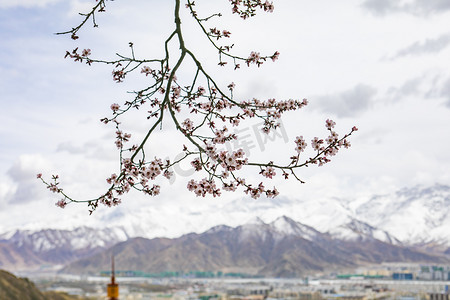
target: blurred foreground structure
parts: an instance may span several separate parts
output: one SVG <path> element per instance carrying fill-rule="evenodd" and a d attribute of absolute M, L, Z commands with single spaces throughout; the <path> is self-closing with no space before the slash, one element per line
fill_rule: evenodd
<path fill-rule="evenodd" d="M 111 281 L 107 286 L 107 294 L 108 300 L 119 300 L 119 287 L 117 283 L 115 281 L 115 275 L 114 260 L 114 256 L 112 256 L 111 261 Z"/>

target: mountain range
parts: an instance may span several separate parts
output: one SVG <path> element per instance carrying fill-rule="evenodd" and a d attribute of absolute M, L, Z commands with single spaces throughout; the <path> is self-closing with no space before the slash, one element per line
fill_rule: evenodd
<path fill-rule="evenodd" d="M 321 232 L 327 232 L 338 234 L 337 230 L 341 230 L 343 226 L 357 220 L 367 224 L 378 230 L 378 234 L 385 232 L 407 245 L 424 244 L 432 244 L 444 250 L 450 247 L 450 186 L 436 184 L 431 186 L 423 187 L 419 186 L 402 189 L 392 193 L 381 193 L 374 195 L 349 197 L 345 198 L 331 197 L 310 199 L 304 197 L 300 194 L 294 198 L 279 196 L 274 199 L 262 198 L 256 200 L 248 198 L 237 199 L 229 201 L 214 201 L 204 207 L 184 206 L 179 209 L 174 205 L 169 208 L 148 206 L 138 209 L 130 210 L 119 206 L 117 210 L 105 210 L 101 218 L 102 224 L 108 223 L 121 228 L 131 237 L 143 237 L 147 238 L 162 237 L 174 238 L 192 232 L 201 233 L 216 225 L 223 224 L 234 227 L 241 225 L 254 218 L 258 217 L 268 223 L 283 215 L 310 226 Z M 341 232 L 342 238 L 346 232 Z"/>
<path fill-rule="evenodd" d="M 263 276 L 282 277 L 302 276 L 312 272 L 321 272 L 355 267 L 359 265 L 388 262 L 421 262 L 446 263 L 450 261 L 448 257 L 435 255 L 396 243 L 391 242 L 395 240 L 387 235 L 382 237 L 386 241 L 378 240 L 373 231 L 367 230 L 368 225 L 362 226 L 361 222 L 354 221 L 345 228 L 354 232 L 357 238 L 351 239 L 338 239 L 327 233 L 321 233 L 313 228 L 295 221 L 285 216 L 283 216 L 268 224 L 258 219 L 238 227 L 216 226 L 201 234 L 191 233 L 174 239 L 160 238 L 149 239 L 141 238 L 133 238 L 115 245 L 107 250 L 67 265 L 61 272 L 75 274 L 98 274 L 99 270 L 108 270 L 112 254 L 115 258 L 117 270 L 137 270 L 150 273 L 168 272 L 211 271 L 234 272 Z"/>
<path fill-rule="evenodd" d="M 77 227 L 72 230 L 49 229 L 15 230 L 0 234 L 0 268 L 11 270 L 24 270 L 50 268 L 76 273 L 89 272 L 93 273 L 108 269 L 111 254 L 117 255 L 117 264 L 123 268 L 151 272 L 197 270 L 214 270 L 235 271 L 272 276 L 293 276 L 312 271 L 350 267 L 361 264 L 389 261 L 412 261 L 447 262 L 450 254 L 450 216 L 450 186 L 435 185 L 431 187 L 417 187 L 401 190 L 393 194 L 377 195 L 361 199 L 322 199 L 308 202 L 283 198 L 275 200 L 262 199 L 257 201 L 232 201 L 194 216 L 205 221 L 196 230 L 192 230 L 192 217 L 189 222 L 182 215 L 177 218 L 177 227 L 186 230 L 180 237 L 156 238 L 164 233 L 161 226 L 155 226 L 159 219 L 146 216 L 146 210 L 124 214 L 115 214 L 114 227 L 100 228 Z M 232 220 L 237 212 L 252 218 L 244 224 L 234 225 L 227 224 L 222 220 Z M 166 220 L 166 229 L 173 219 L 163 213 L 158 217 Z M 152 224 L 141 221 L 152 219 Z M 210 229 L 203 229 L 210 224 Z"/>
<path fill-rule="evenodd" d="M 35 231 L 25 230 L 23 231 L 19 230 L 0 235 L 0 268 L 12 270 L 27 270 L 45 267 L 60 267 L 68 262 L 87 256 L 112 246 L 117 242 L 125 240 L 129 238 L 120 228 L 112 229 L 109 228 L 98 230 L 86 227 L 80 227 L 73 230 L 67 230 L 47 229 Z"/>

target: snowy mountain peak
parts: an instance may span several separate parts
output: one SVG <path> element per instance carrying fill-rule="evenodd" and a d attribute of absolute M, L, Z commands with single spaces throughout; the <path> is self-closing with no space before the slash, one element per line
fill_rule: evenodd
<path fill-rule="evenodd" d="M 205 233 L 208 234 L 220 232 L 227 232 L 232 230 L 233 228 L 229 226 L 225 225 L 218 225 L 216 226 L 215 226 L 206 231 Z"/>
<path fill-rule="evenodd" d="M 412 244 L 423 244 L 431 242 L 450 245 L 450 239 L 448 233 L 448 229 L 450 225 L 450 218 L 448 218 L 450 211 L 450 186 L 438 184 L 427 187 L 417 186 L 410 188 L 404 188 L 392 194 L 380 195 L 374 196 L 355 207 L 354 214 L 360 219 L 378 228 L 382 229 L 391 233 L 405 243 Z"/>
<path fill-rule="evenodd" d="M 67 230 L 47 229 L 31 231 L 33 230 L 16 230 L 13 234 L 9 233 L 0 236 L 0 240 L 6 241 L 20 247 L 26 247 L 31 248 L 35 253 L 47 252 L 57 248 L 84 249 L 94 249 L 98 247 L 105 247 L 120 241 L 128 240 L 129 236 L 120 228 L 108 228 L 97 230 L 87 227 L 79 227 L 73 230 Z"/>
<path fill-rule="evenodd" d="M 85 245 L 101 245 L 102 241 L 115 240 L 124 240 L 128 237 L 177 237 L 190 232 L 201 233 L 207 230 L 216 231 L 233 230 L 239 225 L 243 237 L 273 238 L 279 240 L 292 236 L 313 240 L 322 232 L 349 239 L 372 238 L 395 244 L 400 240 L 403 244 L 416 245 L 439 244 L 445 251 L 450 248 L 450 217 L 450 185 L 435 184 L 431 186 L 417 186 L 403 189 L 390 193 L 381 193 L 376 195 L 342 199 L 334 197 L 306 200 L 284 197 L 282 201 L 245 201 L 241 199 L 227 203 L 220 207 L 200 208 L 195 213 L 185 214 L 175 210 L 157 210 L 153 208 L 138 210 L 110 210 L 110 214 L 101 219 L 100 228 L 107 224 L 113 224 L 117 226 L 108 230 L 100 229 L 101 233 L 98 237 L 86 227 L 76 228 L 73 233 L 62 230 L 52 231 L 48 229 L 10 231 L 0 234 L 0 241 L 14 241 L 15 245 L 21 244 L 33 245 L 34 249 L 46 249 L 57 243 L 62 246 L 70 240 L 78 247 Z M 260 217 L 254 217 L 244 223 L 249 216 L 260 216 L 271 222 L 265 223 Z M 217 224 L 225 224 L 232 227 L 221 226 L 213 228 Z"/>
<path fill-rule="evenodd" d="M 253 217 L 249 219 L 244 225 L 266 225 L 266 223 L 259 217 Z"/>
<path fill-rule="evenodd" d="M 342 225 L 329 231 L 330 235 L 335 238 L 347 240 L 378 240 L 387 243 L 396 245 L 400 245 L 401 243 L 398 239 L 392 236 L 387 232 L 383 230 L 374 227 L 366 223 L 356 219 L 352 219 L 351 222 Z"/>
<path fill-rule="evenodd" d="M 309 240 L 314 240 L 315 238 L 322 234 L 313 228 L 295 221 L 287 216 L 282 216 L 270 223 L 264 223 L 261 219 L 257 218 L 243 225 L 236 227 L 240 232 L 240 239 L 242 240 L 250 238 L 257 238 L 265 240 L 265 239 L 270 237 L 276 241 L 279 241 L 287 237 L 297 237 Z"/>
<path fill-rule="evenodd" d="M 287 236 L 295 236 L 305 238 L 303 239 L 311 240 L 319 234 L 321 234 L 313 228 L 303 224 L 295 221 L 287 216 L 283 216 L 278 218 L 268 225 L 274 230 L 274 231 L 282 235 Z"/>
<path fill-rule="evenodd" d="M 424 187 L 419 185 L 411 188 L 404 188 L 395 193 L 397 194 L 396 195 L 400 197 L 413 198 L 421 198 L 425 196 L 436 195 L 441 195 L 446 194 L 447 197 L 444 197 L 448 200 L 450 200 L 449 195 L 450 197 L 450 186 L 440 184 L 436 183 L 436 184 L 432 186 Z"/>

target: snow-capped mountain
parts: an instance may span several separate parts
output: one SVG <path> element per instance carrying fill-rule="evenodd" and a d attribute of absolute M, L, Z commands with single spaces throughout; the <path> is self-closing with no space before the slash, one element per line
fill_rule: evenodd
<path fill-rule="evenodd" d="M 335 238 L 346 240 L 378 240 L 390 244 L 399 245 L 403 244 L 395 237 L 394 237 L 386 231 L 376 228 L 368 224 L 358 220 L 354 219 L 349 223 L 344 224 L 330 230 L 328 233 Z"/>
<path fill-rule="evenodd" d="M 258 238 L 262 240 L 273 239 L 275 243 L 287 237 L 301 238 L 306 240 L 313 241 L 323 234 L 311 227 L 295 221 L 285 216 L 282 216 L 270 223 L 266 223 L 261 219 L 257 217 L 240 226 L 236 227 L 236 229 L 239 233 L 239 240 L 244 241 L 250 238 Z M 213 231 L 224 230 L 223 227 L 217 228 L 218 229 L 213 228 Z M 231 227 L 229 227 L 231 231 Z"/>
<path fill-rule="evenodd" d="M 117 269 L 138 270 L 151 273 L 164 272 L 168 270 L 186 272 L 197 270 L 207 270 L 243 273 L 247 274 L 282 277 L 302 276 L 308 273 L 327 271 L 367 264 L 387 262 L 421 262 L 444 263 L 449 260 L 442 255 L 432 255 L 417 249 L 384 242 L 374 238 L 368 238 L 356 240 L 341 240 L 315 230 L 310 227 L 283 216 L 270 223 L 266 223 L 257 219 L 236 227 L 217 226 L 201 234 L 191 233 L 174 239 L 160 238 L 149 239 L 134 238 L 116 245 L 108 250 L 72 263 L 65 267 L 61 272 L 73 274 L 98 274 L 99 270 L 106 270 L 109 266 L 111 254 L 114 253 Z M 353 224 L 361 230 L 363 223 Z"/>
<path fill-rule="evenodd" d="M 241 241 L 250 238 L 273 238 L 275 242 L 280 241 L 287 236 L 294 236 L 313 242 L 319 236 L 326 234 L 335 239 L 348 241 L 361 240 L 375 240 L 394 245 L 418 245 L 425 249 L 429 249 L 443 253 L 450 251 L 450 186 L 436 184 L 430 187 L 420 187 L 406 188 L 391 194 L 382 194 L 364 198 L 333 198 L 308 200 L 279 197 L 275 199 L 241 199 L 233 201 L 216 202 L 210 206 L 199 208 L 194 206 L 179 208 L 175 206 L 166 209 L 162 208 L 147 207 L 137 210 L 112 209 L 93 217 L 99 219 L 99 224 L 115 224 L 108 228 L 102 227 L 93 228 L 82 227 L 66 230 L 55 229 L 15 230 L 0 234 L 0 248 L 16 258 L 25 254 L 37 264 L 47 260 L 63 263 L 111 246 L 115 243 L 134 237 L 152 238 L 157 237 L 175 238 L 188 233 L 199 233 L 207 231 L 229 231 L 239 228 Z M 0 267 L 4 260 L 0 259 Z"/>
<path fill-rule="evenodd" d="M 284 237 L 289 235 L 303 238 L 304 239 L 312 241 L 316 239 L 320 234 L 320 232 L 313 228 L 304 224 L 295 221 L 285 216 L 283 216 L 278 218 L 268 225 L 272 228 L 272 229 L 280 235 Z"/>
<path fill-rule="evenodd" d="M 256 201 L 246 202 L 242 200 L 237 200 L 224 205 L 220 210 L 220 215 L 230 215 L 234 212 L 246 213 L 252 216 L 258 216 L 266 222 L 270 222 L 282 215 L 286 215 L 321 232 L 328 232 L 338 238 L 354 238 L 371 236 L 387 242 L 415 245 L 433 244 L 435 249 L 439 245 L 442 251 L 450 247 L 450 186 L 437 184 L 433 186 L 406 188 L 391 194 L 382 194 L 364 198 L 332 198 L 326 199 L 302 200 L 283 198 L 273 200 L 267 199 L 260 199 Z"/>
<path fill-rule="evenodd" d="M 435 185 L 427 188 L 416 187 L 407 189 L 403 189 L 393 194 L 374 196 L 356 207 L 352 213 L 371 225 L 389 232 L 405 243 L 413 244 L 434 243 L 439 243 L 450 247 L 450 186 L 442 185 Z"/>
<path fill-rule="evenodd" d="M 325 270 L 327 265 L 340 266 L 349 266 L 361 263 L 373 263 L 385 261 L 445 261 L 445 258 L 407 247 L 388 233 L 356 219 L 325 233 L 285 216 L 282 216 L 267 224 L 261 218 L 255 218 L 242 225 L 235 227 L 224 225 L 218 225 L 200 234 L 190 233 L 174 239 L 162 238 L 149 239 L 131 238 L 123 228 L 109 228 L 98 230 L 86 227 L 82 227 L 72 230 L 18 231 L 0 236 L 0 268 L 28 270 L 45 265 L 62 265 L 86 258 L 68 271 L 86 272 L 86 263 L 92 264 L 90 271 L 100 266 L 96 261 L 96 256 L 103 262 L 109 254 L 105 254 L 109 248 L 114 247 L 123 251 L 129 243 L 132 249 L 123 253 L 124 266 L 141 260 L 139 264 L 146 265 L 146 256 L 140 257 L 142 253 L 157 251 L 159 256 L 152 258 L 159 268 L 174 267 L 182 269 L 191 268 L 236 268 L 240 265 L 265 274 L 292 276 L 292 265 L 297 269 Z M 189 265 L 184 258 L 180 260 L 187 253 L 193 257 Z M 285 261 L 283 253 L 289 256 L 291 260 Z M 155 267 L 151 264 L 145 267 L 150 270 Z M 209 258 L 205 261 L 201 261 L 205 257 Z"/>
<path fill-rule="evenodd" d="M 65 248 L 75 250 L 84 250 L 86 251 L 98 248 L 104 248 L 120 241 L 128 240 L 129 236 L 122 228 L 106 228 L 98 230 L 86 227 L 80 227 L 73 230 L 62 230 L 48 229 L 35 231 L 29 230 L 19 230 L 0 235 L 0 241 L 9 243 L 19 247 L 26 247 L 37 253 L 45 253 L 57 249 Z"/>
<path fill-rule="evenodd" d="M 121 241 L 127 240 L 129 237 L 125 231 L 120 228 L 107 228 L 99 230 L 86 227 L 80 227 L 73 230 L 64 230 L 48 229 L 32 231 L 28 230 L 10 232 L 0 235 L 0 268 L 5 268 L 17 270 L 31 270 L 39 268 L 43 265 L 62 265 L 81 258 L 92 255 L 109 247 Z"/>

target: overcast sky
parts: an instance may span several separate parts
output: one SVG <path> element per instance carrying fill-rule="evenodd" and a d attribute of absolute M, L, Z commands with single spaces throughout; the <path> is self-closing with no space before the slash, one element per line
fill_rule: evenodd
<path fill-rule="evenodd" d="M 265 99 L 307 98 L 310 104 L 303 110 L 287 116 L 283 121 L 284 129 L 273 141 L 263 141 L 252 124 L 242 128 L 250 145 L 250 158 L 272 159 L 273 155 L 290 155 L 296 135 L 303 135 L 308 141 L 315 136 L 326 136 L 324 121 L 329 117 L 337 122 L 337 129 L 342 135 L 355 124 L 360 130 L 351 139 L 352 147 L 342 152 L 327 166 L 307 169 L 300 173 L 307 183 L 303 185 L 293 181 L 277 181 L 281 195 L 293 201 L 335 197 L 350 198 L 389 193 L 404 187 L 450 183 L 450 2 L 446 0 L 354 0 L 332 1 L 274 0 L 275 10 L 272 14 L 260 13 L 253 19 L 244 21 L 232 15 L 228 0 L 197 0 L 199 14 L 222 10 L 224 17 L 214 25 L 231 31 L 236 53 L 245 56 L 252 51 L 271 54 L 277 49 L 281 54 L 277 63 L 266 63 L 262 67 L 239 70 L 218 67 L 216 53 L 209 47 L 184 8 L 182 15 L 187 45 L 198 54 L 206 68 L 225 86 L 233 80 L 236 84 L 236 96 L 245 100 L 254 97 Z M 122 208 L 103 209 L 89 218 L 85 205 L 71 205 L 62 210 L 53 205 L 58 198 L 48 192 L 35 178 L 39 171 L 47 177 L 54 173 L 60 174 L 64 190 L 81 197 L 95 197 L 107 187 L 105 178 L 117 170 L 117 155 L 114 144 L 114 128 L 100 124 L 99 119 L 110 114 L 109 106 L 113 103 L 122 103 L 128 99 L 126 92 L 142 86 L 143 81 L 137 76 L 121 84 L 113 83 L 110 66 L 87 66 L 63 58 L 66 50 L 90 48 L 94 58 L 113 58 L 116 52 L 128 54 L 128 42 L 134 42 L 138 56 L 156 57 L 163 53 L 162 43 L 173 28 L 173 1 L 140 0 L 108 1 L 107 12 L 98 17 L 99 28 L 88 26 L 81 31 L 79 41 L 53 34 L 76 26 L 81 19 L 77 12 L 87 12 L 95 1 L 79 0 L 0 0 L 0 232 L 11 228 L 64 227 L 105 222 L 108 214 L 150 207 L 172 212 L 175 217 L 187 210 L 201 214 L 211 204 L 244 198 L 242 193 L 232 193 L 220 199 L 197 198 L 185 189 L 188 177 L 183 176 L 187 171 L 176 173 L 175 181 L 162 183 L 162 195 L 151 199 L 132 192 L 125 197 Z M 168 130 L 155 145 L 155 152 L 177 154 L 175 147 L 176 133 Z M 124 126 L 137 135 L 145 131 L 146 123 L 144 119 L 129 119 Z M 187 71 L 178 77 L 190 76 Z"/>

